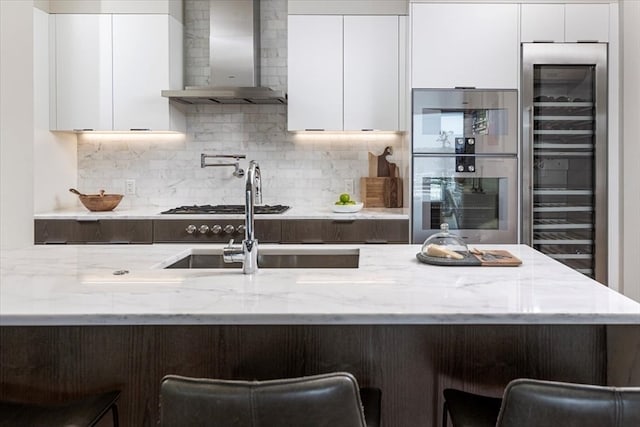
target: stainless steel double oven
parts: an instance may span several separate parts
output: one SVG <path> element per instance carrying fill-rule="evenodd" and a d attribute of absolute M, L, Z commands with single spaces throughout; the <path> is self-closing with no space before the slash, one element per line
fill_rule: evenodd
<path fill-rule="evenodd" d="M 518 95 L 516 90 L 437 89 L 412 89 L 412 243 L 421 243 L 432 234 L 438 232 L 442 223 L 448 223 L 450 229 L 470 243 L 518 243 Z"/>

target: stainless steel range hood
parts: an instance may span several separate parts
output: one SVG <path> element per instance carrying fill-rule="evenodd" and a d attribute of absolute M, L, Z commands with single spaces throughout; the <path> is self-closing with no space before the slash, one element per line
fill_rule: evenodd
<path fill-rule="evenodd" d="M 209 49 L 210 75 L 208 87 L 198 87 L 188 86 L 183 90 L 162 90 L 163 96 L 185 104 L 286 104 L 286 93 L 260 86 L 260 0 L 210 0 L 210 26 Z"/>

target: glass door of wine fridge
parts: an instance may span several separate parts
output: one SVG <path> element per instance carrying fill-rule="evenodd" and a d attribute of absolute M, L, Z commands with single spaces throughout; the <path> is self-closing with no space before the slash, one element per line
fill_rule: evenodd
<path fill-rule="evenodd" d="M 523 44 L 522 107 L 523 134 L 522 167 L 523 196 L 522 241 L 563 263 L 605 284 L 607 273 L 607 198 L 606 125 L 607 121 L 606 64 L 606 44 Z"/>

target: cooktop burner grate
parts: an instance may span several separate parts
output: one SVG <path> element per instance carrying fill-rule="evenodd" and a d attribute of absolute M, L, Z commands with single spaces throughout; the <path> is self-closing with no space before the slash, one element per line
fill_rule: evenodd
<path fill-rule="evenodd" d="M 192 206 L 180 206 L 160 213 L 162 214 L 244 214 L 245 210 L 245 205 L 194 205 Z M 256 205 L 254 208 L 254 214 L 279 214 L 287 211 L 291 207 L 283 205 Z"/>

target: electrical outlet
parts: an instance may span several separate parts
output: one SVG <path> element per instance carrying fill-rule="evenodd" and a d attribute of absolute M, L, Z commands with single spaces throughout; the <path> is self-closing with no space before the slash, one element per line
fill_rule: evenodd
<path fill-rule="evenodd" d="M 128 195 L 135 195 L 136 193 L 136 181 L 133 179 L 129 179 L 125 180 L 125 194 Z"/>
<path fill-rule="evenodd" d="M 354 188 L 354 180 L 352 179 L 345 179 L 344 182 L 344 192 L 349 194 L 352 196 L 353 196 Z"/>

